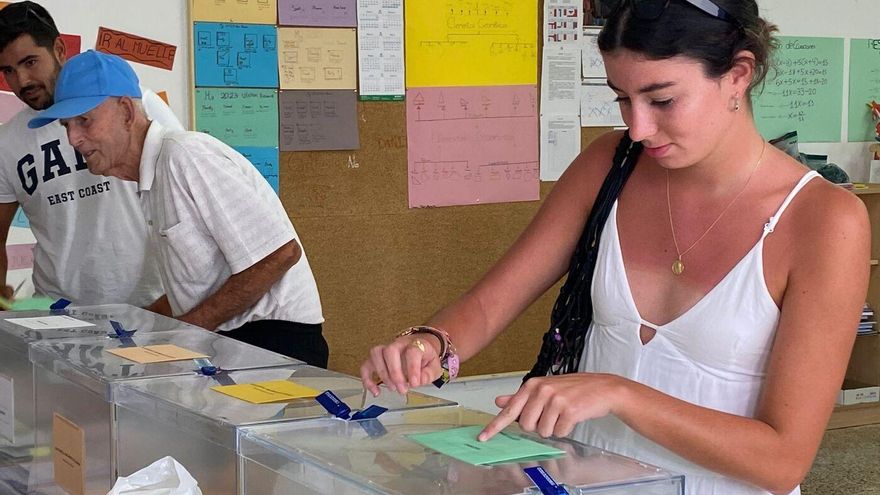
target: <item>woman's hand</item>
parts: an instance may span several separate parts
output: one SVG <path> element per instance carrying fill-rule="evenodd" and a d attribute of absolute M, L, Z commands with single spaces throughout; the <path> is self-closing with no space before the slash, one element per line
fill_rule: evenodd
<path fill-rule="evenodd" d="M 389 344 L 373 347 L 370 352 L 370 357 L 360 366 L 361 376 L 365 388 L 371 392 L 374 396 L 378 396 L 380 392 L 378 385 L 383 383 L 390 388 L 402 394 L 407 392 L 408 388 L 422 386 L 430 383 L 441 375 L 441 369 L 439 357 L 440 341 L 435 336 L 425 333 L 418 333 L 398 338 Z"/>
<path fill-rule="evenodd" d="M 558 376 L 531 378 L 514 395 L 503 395 L 496 398 L 496 404 L 503 409 L 483 430 L 478 436 L 478 440 L 486 441 L 516 420 L 524 431 L 535 432 L 544 438 L 552 436 L 563 437 L 571 433 L 577 423 L 586 420 L 604 416 L 615 411 L 628 380 L 615 375 L 590 373 L 578 373 Z"/>

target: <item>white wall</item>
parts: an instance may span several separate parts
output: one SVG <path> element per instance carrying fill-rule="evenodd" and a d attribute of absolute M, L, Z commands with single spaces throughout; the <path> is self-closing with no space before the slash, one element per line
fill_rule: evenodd
<path fill-rule="evenodd" d="M 143 86 L 157 92 L 167 91 L 170 106 L 186 128 L 190 128 L 190 81 L 188 0 L 35 0 L 49 11 L 61 32 L 82 36 L 82 51 L 94 48 L 98 29 L 101 26 L 177 46 L 172 72 L 132 62 Z"/>
<path fill-rule="evenodd" d="M 880 39 L 880 0 L 758 0 L 758 4 L 764 18 L 776 24 L 780 29 L 779 35 Z M 848 97 L 849 44 L 846 40 L 844 58 L 844 103 L 843 128 L 841 132 L 841 143 L 800 143 L 800 151 L 810 153 L 829 154 L 829 161 L 836 163 L 849 173 L 854 181 L 866 181 L 868 177 L 868 165 L 870 156 L 867 150 L 870 143 L 846 143 L 847 122 L 846 113 Z"/>

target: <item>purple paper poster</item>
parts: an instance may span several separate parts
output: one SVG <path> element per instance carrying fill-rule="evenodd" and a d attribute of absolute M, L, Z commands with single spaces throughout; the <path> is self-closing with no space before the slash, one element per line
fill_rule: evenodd
<path fill-rule="evenodd" d="M 278 14 L 279 24 L 285 26 L 310 26 L 333 27 L 356 27 L 357 23 L 356 6 L 356 0 L 278 0 Z"/>

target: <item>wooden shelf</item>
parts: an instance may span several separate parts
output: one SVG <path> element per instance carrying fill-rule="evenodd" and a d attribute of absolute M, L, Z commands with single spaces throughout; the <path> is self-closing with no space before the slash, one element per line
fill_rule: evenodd
<path fill-rule="evenodd" d="M 850 190 L 857 195 L 861 195 L 880 194 L 880 184 L 874 183 L 859 183 L 854 185 L 854 188 Z"/>
<path fill-rule="evenodd" d="M 847 406 L 836 406 L 828 424 L 828 429 L 835 429 L 873 424 L 880 424 L 880 403 L 871 403 L 867 404 L 859 404 Z"/>

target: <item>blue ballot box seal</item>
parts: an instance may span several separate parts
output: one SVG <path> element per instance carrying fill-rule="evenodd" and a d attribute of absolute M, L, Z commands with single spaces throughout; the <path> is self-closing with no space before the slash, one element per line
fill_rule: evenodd
<path fill-rule="evenodd" d="M 362 410 L 352 413 L 351 408 L 330 390 L 326 390 L 317 396 L 316 399 L 329 413 L 333 414 L 336 418 L 349 421 L 354 421 L 364 429 L 370 437 L 376 437 L 381 436 L 387 433 L 383 425 L 376 418 L 388 410 L 386 408 L 376 405 L 372 405 Z"/>
<path fill-rule="evenodd" d="M 534 482 L 543 495 L 568 495 L 567 491 L 563 486 L 558 484 L 541 466 L 523 468 L 524 473 Z"/>
<path fill-rule="evenodd" d="M 126 330 L 120 322 L 114 320 L 110 320 L 111 326 L 116 334 L 110 334 L 110 337 L 119 339 L 123 347 L 135 347 L 136 345 L 132 338 L 137 331 L 136 329 L 130 330 Z"/>
<path fill-rule="evenodd" d="M 54 312 L 57 311 L 61 311 L 67 308 L 72 302 L 64 298 L 60 298 L 50 305 L 49 309 Z"/>

